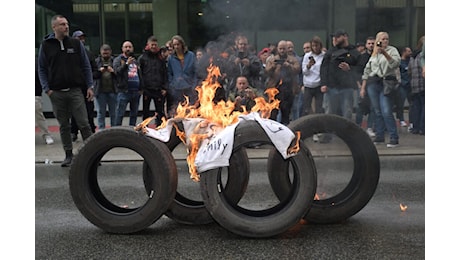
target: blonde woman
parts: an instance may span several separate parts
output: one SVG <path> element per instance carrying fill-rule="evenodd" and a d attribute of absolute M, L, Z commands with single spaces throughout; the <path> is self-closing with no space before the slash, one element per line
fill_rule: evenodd
<path fill-rule="evenodd" d="M 364 97 L 366 90 L 370 98 L 372 107 L 375 113 L 375 118 L 376 136 L 374 140 L 375 144 L 385 143 L 385 130 L 387 130 L 389 134 L 390 140 L 387 144 L 388 149 L 399 145 L 399 137 L 393 113 L 394 96 L 384 96 L 383 78 L 390 77 L 397 77 L 396 72 L 399 68 L 401 58 L 397 48 L 389 45 L 389 34 L 386 32 L 379 32 L 376 36 L 375 45 L 371 56 L 366 65 L 362 76 L 363 82 L 360 91 L 360 96 Z"/>

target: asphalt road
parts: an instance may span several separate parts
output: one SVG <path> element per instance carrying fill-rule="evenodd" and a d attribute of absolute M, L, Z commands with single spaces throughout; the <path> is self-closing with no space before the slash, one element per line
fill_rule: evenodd
<path fill-rule="evenodd" d="M 206 225 L 185 225 L 163 216 L 147 229 L 135 234 L 125 235 L 109 234 L 90 223 L 77 209 L 71 197 L 68 183 L 69 169 L 49 164 L 35 164 L 35 259 L 42 259 L 418 259 L 425 259 L 425 179 L 424 156 L 381 156 L 381 168 L 379 184 L 374 195 L 368 204 L 358 213 L 343 223 L 330 225 L 316 225 L 308 223 L 299 223 L 286 232 L 271 238 L 254 239 L 238 236 L 214 223 Z M 251 179 L 254 183 L 253 195 L 250 199 L 254 204 L 267 198 L 266 192 L 271 189 L 263 179 L 265 162 L 251 159 Z M 330 176 L 340 176 L 347 171 L 343 163 L 331 165 L 318 163 L 318 181 L 326 166 L 332 169 L 328 178 L 337 179 Z M 187 174 L 179 173 L 186 177 L 180 178 L 178 190 L 182 192 L 199 193 L 198 185 L 187 179 Z M 112 186 L 118 183 L 126 183 L 126 176 L 110 176 L 108 181 Z M 136 167 L 136 165 L 116 165 L 119 169 Z M 408 206 L 407 211 L 401 211 L 400 203 Z M 183 172 L 185 167 L 178 162 L 178 166 Z"/>

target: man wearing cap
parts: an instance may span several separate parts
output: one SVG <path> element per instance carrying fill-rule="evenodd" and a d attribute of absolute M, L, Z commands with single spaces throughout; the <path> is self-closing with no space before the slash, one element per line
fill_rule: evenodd
<path fill-rule="evenodd" d="M 70 119 L 73 114 L 80 129 L 84 140 L 91 136 L 92 132 L 88 121 L 85 104 L 85 99 L 92 100 L 94 94 L 91 67 L 83 45 L 81 42 L 73 38 L 69 37 L 69 24 L 66 18 L 61 15 L 56 15 L 51 18 L 51 25 L 53 32 L 45 37 L 40 47 L 38 57 L 39 79 L 44 92 L 49 96 L 53 107 L 53 111 L 59 124 L 60 135 L 64 151 L 66 156 L 61 165 L 62 167 L 66 167 L 70 166 L 73 158 L 73 149 L 70 130 L 71 126 Z M 80 94 L 82 88 L 87 88 L 85 95 Z"/>
<path fill-rule="evenodd" d="M 320 69 L 321 87 L 321 91 L 324 93 L 328 92 L 329 104 L 329 109 L 325 112 L 342 116 L 352 121 L 353 99 L 353 92 L 359 78 L 358 72 L 358 63 L 360 54 L 353 45 L 350 45 L 348 39 L 348 35 L 344 30 L 340 29 L 335 32 L 332 36 L 335 41 L 335 45 L 326 52 Z"/>
<path fill-rule="evenodd" d="M 85 100 L 85 103 L 87 111 L 87 115 L 89 123 L 91 127 L 92 132 L 94 133 L 96 128 L 94 121 L 94 110 L 95 108 L 93 100 Z M 90 63 L 93 76 L 93 80 L 100 77 L 100 73 L 97 68 L 94 55 L 87 49 L 85 48 L 86 53 L 88 57 Z M 78 138 L 78 132 L 79 130 L 74 118 L 72 115 L 71 124 L 71 133 L 72 141 L 76 141 Z M 79 40 L 85 45 L 86 36 L 83 31 L 77 30 L 72 34 L 72 38 L 75 38 Z M 83 87 L 82 92 L 84 96 L 87 90 L 87 89 Z"/>

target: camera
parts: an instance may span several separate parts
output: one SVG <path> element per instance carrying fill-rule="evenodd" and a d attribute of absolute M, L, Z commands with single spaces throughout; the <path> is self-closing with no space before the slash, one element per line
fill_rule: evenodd
<path fill-rule="evenodd" d="M 381 47 L 382 45 L 381 41 L 378 41 L 376 44 L 377 47 Z"/>
<path fill-rule="evenodd" d="M 284 59 L 277 59 L 274 61 L 277 65 L 278 64 L 282 65 L 285 61 Z"/>
<path fill-rule="evenodd" d="M 104 69 L 108 69 L 109 64 L 104 63 L 103 66 Z"/>
<path fill-rule="evenodd" d="M 238 58 L 241 59 L 245 58 L 245 53 L 243 52 L 238 52 Z"/>
<path fill-rule="evenodd" d="M 314 57 L 313 56 L 309 56 L 308 59 L 310 60 L 314 60 Z"/>

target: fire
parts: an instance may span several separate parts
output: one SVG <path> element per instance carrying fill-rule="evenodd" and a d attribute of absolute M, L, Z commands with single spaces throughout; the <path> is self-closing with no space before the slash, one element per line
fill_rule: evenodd
<path fill-rule="evenodd" d="M 316 194 L 315 192 L 314 200 L 321 200 L 322 198 L 326 198 L 326 194 L 327 193 L 323 192 L 319 194 L 318 191 Z"/>
<path fill-rule="evenodd" d="M 134 127 L 134 130 L 137 131 L 141 131 L 145 134 L 146 128 L 149 124 L 157 115 L 157 113 L 155 113 L 155 116 L 147 118 L 143 121 Z M 161 119 L 162 123 L 160 126 L 156 126 L 156 129 L 160 129 L 165 127 L 167 123 L 167 121 L 164 117 L 162 118 Z"/>
<path fill-rule="evenodd" d="M 296 144 L 292 147 L 288 149 L 288 154 L 293 154 L 297 153 L 300 149 L 300 143 L 299 145 L 300 141 L 301 133 L 300 131 L 296 131 Z"/>
<path fill-rule="evenodd" d="M 197 119 L 202 119 L 188 136 L 174 124 L 177 135 L 186 146 L 188 151 L 187 160 L 189 167 L 190 178 L 195 181 L 199 181 L 199 175 L 194 164 L 195 159 L 199 149 L 203 141 L 210 138 L 227 126 L 238 122 L 238 116 L 244 114 L 251 112 L 258 112 L 262 118 L 269 118 L 272 110 L 278 108 L 280 101 L 274 98 L 280 92 L 275 88 L 267 88 L 265 92 L 268 98 L 267 102 L 264 97 L 255 97 L 256 104 L 250 111 L 242 110 L 244 112 L 234 111 L 235 107 L 234 102 L 228 101 L 220 101 L 216 104 L 213 100 L 215 95 L 216 89 L 222 87 L 216 79 L 221 75 L 219 67 L 210 64 L 207 69 L 208 73 L 207 77 L 200 86 L 195 87 L 198 93 L 198 101 L 194 104 L 190 104 L 188 97 L 185 97 L 185 102 L 177 106 L 176 115 L 172 120 L 192 118 Z M 154 117 L 145 120 L 134 128 L 136 131 L 143 130 Z M 162 119 L 163 123 L 156 129 L 162 128 L 166 126 L 166 120 Z M 291 152 L 296 152 L 296 149 L 290 149 Z M 298 148 L 298 140 L 296 145 Z"/>
<path fill-rule="evenodd" d="M 400 208 L 402 212 L 405 212 L 407 210 L 408 206 L 401 203 L 400 204 Z"/>

